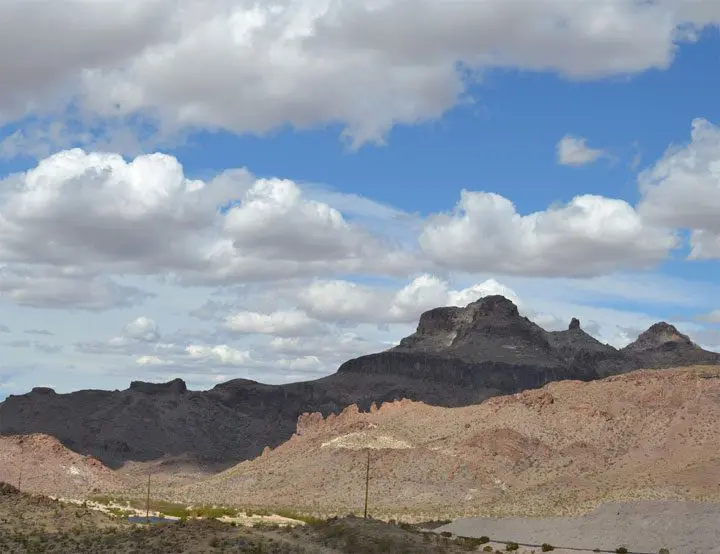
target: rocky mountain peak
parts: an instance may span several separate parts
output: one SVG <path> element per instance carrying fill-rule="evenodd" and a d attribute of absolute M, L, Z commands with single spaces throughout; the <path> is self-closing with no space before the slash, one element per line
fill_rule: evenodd
<path fill-rule="evenodd" d="M 502 363 L 509 365 L 524 365 L 542 367 L 556 367 L 564 363 L 558 355 L 552 351 L 544 330 L 519 313 L 518 307 L 509 299 L 499 294 L 479 298 L 465 307 L 443 307 L 423 312 L 416 332 L 400 341 L 399 345 L 390 351 L 424 355 L 428 354 L 472 362 Z"/>
<path fill-rule="evenodd" d="M 676 327 L 665 322 L 658 322 L 639 335 L 637 339 L 625 348 L 632 350 L 644 350 L 652 348 L 656 348 L 668 343 L 675 343 L 681 345 L 694 346 L 694 344 L 688 336 L 679 332 Z"/>
<path fill-rule="evenodd" d="M 495 317 L 506 318 L 521 317 L 517 307 L 513 301 L 508 299 L 503 296 L 498 294 L 490 296 L 485 296 L 467 305 L 465 309 L 467 315 L 474 319 L 481 317 Z"/>
<path fill-rule="evenodd" d="M 569 325 L 568 330 L 573 330 L 580 329 L 580 323 L 579 319 L 573 317 Z"/>
<path fill-rule="evenodd" d="M 521 318 L 517 306 L 510 300 L 500 295 L 493 295 L 480 298 L 464 307 L 441 307 L 429 310 L 423 313 L 420 318 L 416 334 L 416 338 L 433 339 L 433 347 L 448 347 L 457 336 L 478 322 L 492 320 L 504 321 Z"/>
<path fill-rule="evenodd" d="M 520 317 L 517 306 L 509 299 L 501 295 L 492 295 L 481 298 L 466 307 L 466 311 L 476 317 L 490 317 L 494 316 L 507 318 Z"/>
<path fill-rule="evenodd" d="M 187 390 L 187 385 L 182 379 L 178 378 L 166 383 L 153 383 L 138 381 L 132 381 L 130 385 L 130 390 L 152 395 L 157 394 L 184 394 Z"/>
<path fill-rule="evenodd" d="M 32 388 L 31 393 L 35 394 L 48 395 L 56 395 L 55 390 L 49 387 L 36 387 Z"/>

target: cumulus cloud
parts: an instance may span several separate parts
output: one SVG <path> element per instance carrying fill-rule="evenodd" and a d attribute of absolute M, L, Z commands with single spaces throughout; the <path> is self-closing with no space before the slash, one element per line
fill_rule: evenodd
<path fill-rule="evenodd" d="M 89 311 L 100 311 L 115 307 L 127 307 L 140 303 L 152 295 L 132 286 L 120 285 L 110 277 L 89 275 L 75 267 L 55 267 L 42 263 L 37 265 L 12 263 L 4 266 L 0 265 L 0 296 L 22 306 L 52 309 L 77 309 Z"/>
<path fill-rule="evenodd" d="M 363 285 L 347 281 L 315 281 L 297 294 L 299 305 L 311 316 L 322 321 L 346 324 L 370 323 L 377 324 L 400 323 L 414 323 L 422 312 L 436 307 L 449 305 L 464 306 L 482 297 L 495 294 L 501 294 L 515 301 L 518 301 L 517 295 L 510 289 L 492 279 L 460 290 L 452 290 L 447 282 L 434 275 L 424 274 L 417 277 L 404 287 L 396 291 Z"/>
<path fill-rule="evenodd" d="M 126 325 L 123 331 L 123 335 L 130 338 L 147 342 L 157 341 L 160 337 L 159 329 L 155 321 L 145 316 L 141 316 Z"/>
<path fill-rule="evenodd" d="M 326 361 L 339 363 L 349 358 L 382 350 L 385 345 L 378 341 L 366 339 L 355 333 L 341 333 L 336 335 L 329 334 L 313 337 L 274 337 L 267 346 L 267 350 L 286 356 L 299 357 L 314 356 Z"/>
<path fill-rule="evenodd" d="M 212 347 L 199 345 L 190 345 L 184 350 L 191 360 L 216 362 L 222 364 L 242 366 L 248 364 L 251 360 L 251 356 L 249 352 L 240 350 L 224 345 L 217 345 Z"/>
<path fill-rule="evenodd" d="M 586 139 L 570 135 L 566 135 L 557 143 L 557 152 L 558 164 L 577 167 L 586 165 L 595 162 L 601 157 L 606 155 L 602 149 L 598 149 L 587 146 Z"/>
<path fill-rule="evenodd" d="M 108 0 L 100 3 L 89 0 L 81 0 L 75 3 L 72 10 L 60 3 L 42 0 L 34 4 L 12 2 L 0 4 L 0 18 L 3 22 L 3 32 L 0 38 L 0 50 L 22 52 L 22 56 L 4 56 L 0 63 L 0 73 L 11 86 L 4 86 L 0 92 L 0 114 L 8 118 L 32 109 L 42 100 L 49 101 L 48 91 L 55 91 L 66 97 L 75 93 L 73 80 L 78 78 L 86 68 L 112 66 L 140 54 L 144 48 L 166 37 L 169 2 L 144 2 L 140 0 Z M 31 37 L 53 36 L 53 41 L 39 41 Z"/>
<path fill-rule="evenodd" d="M 586 277 L 611 272 L 624 267 L 638 269 L 651 267 L 663 260 L 678 243 L 677 237 L 668 229 L 647 224 L 626 201 L 591 195 L 576 196 L 569 203 L 526 215 L 519 214 L 511 201 L 497 194 L 463 190 L 455 212 L 430 216 L 420 238 L 420 246 L 433 261 L 443 266 L 473 272 L 495 272 L 509 274 Z"/>
<path fill-rule="evenodd" d="M 387 255 L 387 251 L 379 240 L 360 228 L 347 222 L 341 213 L 327 204 L 304 198 L 301 189 L 293 181 L 276 179 L 268 180 L 260 179 L 244 195 L 242 203 L 227 213 L 224 225 L 235 249 L 258 257 L 284 260 L 288 262 L 313 263 L 335 261 L 352 263 L 352 259 L 370 260 L 377 256 L 383 257 Z M 388 265 L 392 265 L 394 257 L 399 264 L 410 260 L 404 254 L 388 255 Z"/>
<path fill-rule="evenodd" d="M 0 197 L 0 260 L 13 265 L 0 270 L 0 291 L 26 304 L 76 305 L 90 309 L 133 303 L 138 294 L 95 276 L 101 273 L 141 274 L 169 273 L 188 283 L 215 283 L 288 278 L 294 275 L 309 275 L 363 272 L 398 273 L 418 263 L 412 254 L 348 221 L 334 207 L 305 197 L 300 187 L 291 181 L 275 179 L 254 179 L 246 170 L 230 170 L 208 182 L 186 178 L 181 165 L 174 157 L 162 154 L 143 155 L 129 161 L 116 154 L 90 153 L 76 149 L 57 153 L 25 173 L 10 176 L 1 182 L 5 191 Z M 34 289 L 17 274 L 19 266 L 46 281 Z"/>
<path fill-rule="evenodd" d="M 659 224 L 691 230 L 691 259 L 713 259 L 720 258 L 720 166 L 720 128 L 703 119 L 697 119 L 692 122 L 691 142 L 669 149 L 661 160 L 638 176 L 642 199 L 638 208 L 643 217 Z"/>
<path fill-rule="evenodd" d="M 240 312 L 230 316 L 226 319 L 225 326 L 230 331 L 240 334 L 265 334 L 279 336 L 299 336 L 314 335 L 324 331 L 324 326 L 311 318 L 303 311 L 296 310 L 292 311 L 278 311 L 267 314 L 252 312 Z"/>
<path fill-rule="evenodd" d="M 300 128 L 338 122 L 345 124 L 345 135 L 357 146 L 368 141 L 381 142 L 389 129 L 398 124 L 412 124 L 434 118 L 465 99 L 470 75 L 492 67 L 555 71 L 573 78 L 592 78 L 667 67 L 671 63 L 677 41 L 694 39 L 696 29 L 719 19 L 713 2 L 609 0 L 570 2 L 563 0 L 490 0 L 478 3 L 429 0 L 359 0 L 355 2 L 288 0 L 267 4 L 238 0 L 93 1 L 81 0 L 69 11 L 59 3 L 43 2 L 43 9 L 11 3 L 0 6 L 0 19 L 7 30 L 0 40 L 2 50 L 24 52 L 22 57 L 6 56 L 0 66 L 6 85 L 0 95 L 0 117 L 17 118 L 40 104 L 61 106 L 71 102 L 91 117 L 108 118 L 145 114 L 165 130 L 186 127 L 222 128 L 241 133 L 263 133 L 287 124 Z M 53 33 L 53 42 L 31 39 Z"/>
<path fill-rule="evenodd" d="M 332 333 L 310 339 L 325 345 L 321 351 L 312 352 L 300 347 L 293 349 L 289 343 L 283 348 L 273 344 L 273 340 L 283 340 L 286 335 L 306 340 L 309 329 L 304 327 L 302 319 L 290 317 L 283 318 L 281 311 L 269 315 L 257 314 L 258 318 L 247 318 L 246 323 L 256 325 L 240 331 L 240 318 L 235 318 L 238 329 L 231 332 L 265 335 L 272 334 L 274 338 L 263 337 L 258 342 L 241 345 L 227 343 L 232 339 L 226 333 L 184 333 L 180 329 L 168 335 L 162 335 L 154 321 L 144 316 L 139 317 L 126 324 L 118 335 L 104 340 L 83 341 L 75 344 L 75 350 L 84 354 L 120 356 L 132 360 L 133 365 L 158 373 L 186 376 L 211 375 L 218 371 L 254 371 L 314 373 L 321 371 L 329 372 L 335 369 L 343 352 L 349 352 L 348 348 L 337 347 L 343 342 L 338 339 L 333 349 L 334 339 Z M 21 346 L 33 347 L 29 340 Z"/>

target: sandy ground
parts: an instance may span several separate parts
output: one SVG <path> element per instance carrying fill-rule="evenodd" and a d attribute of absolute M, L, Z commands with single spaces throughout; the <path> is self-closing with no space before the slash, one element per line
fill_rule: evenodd
<path fill-rule="evenodd" d="M 448 531 L 458 535 L 472 537 L 488 536 L 495 541 L 503 542 L 512 541 L 527 545 L 521 552 L 539 551 L 541 543 L 548 543 L 556 547 L 555 553 L 560 554 L 598 549 L 602 551 L 614 552 L 617 547 L 624 546 L 632 553 L 657 553 L 660 548 L 668 548 L 672 554 L 720 554 L 720 504 L 668 501 L 640 501 L 620 504 L 613 503 L 602 506 L 593 513 L 575 518 L 545 518 L 541 519 L 519 518 L 477 518 L 461 519 L 437 529 L 436 532 Z"/>

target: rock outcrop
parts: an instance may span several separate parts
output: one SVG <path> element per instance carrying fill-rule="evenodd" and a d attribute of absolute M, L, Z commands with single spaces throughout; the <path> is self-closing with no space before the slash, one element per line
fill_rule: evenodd
<path fill-rule="evenodd" d="M 704 350 L 694 343 L 688 336 L 681 333 L 672 325 L 665 322 L 660 322 L 653 325 L 647 330 L 639 335 L 635 341 L 623 348 L 622 352 L 627 354 L 636 360 L 638 367 L 657 368 L 671 367 L 681 365 L 708 364 L 720 364 L 720 354 Z"/>

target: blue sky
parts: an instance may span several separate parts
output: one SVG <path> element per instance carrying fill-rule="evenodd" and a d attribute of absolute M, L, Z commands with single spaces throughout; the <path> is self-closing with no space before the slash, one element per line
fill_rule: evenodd
<path fill-rule="evenodd" d="M 463 304 L 484 294 L 504 293 L 516 300 L 522 311 L 547 328 L 560 329 L 575 315 L 600 339 L 621 347 L 656 320 L 669 320 L 706 348 L 720 350 L 720 222 L 720 105 L 717 100 L 720 7 L 711 1 L 669 0 L 647 3 L 621 0 L 569 3 L 565 0 L 459 3 L 452 0 L 419 0 L 411 14 L 400 0 L 343 2 L 284 0 L 272 9 L 241 2 L 176 3 L 78 0 L 73 21 L 57 5 L 7 3 L 0 7 L 0 20 L 12 22 L 1 41 L 25 56 L 1 61 L 0 126 L 0 296 L 2 311 L 0 397 L 43 385 L 65 391 L 80 388 L 125 388 L 132 379 L 163 381 L 179 376 L 198 389 L 238 376 L 272 383 L 315 378 L 333 372 L 344 359 L 385 348 L 412 331 L 420 312 L 438 304 Z M 30 42 L 45 26 L 59 30 L 53 43 Z"/>

